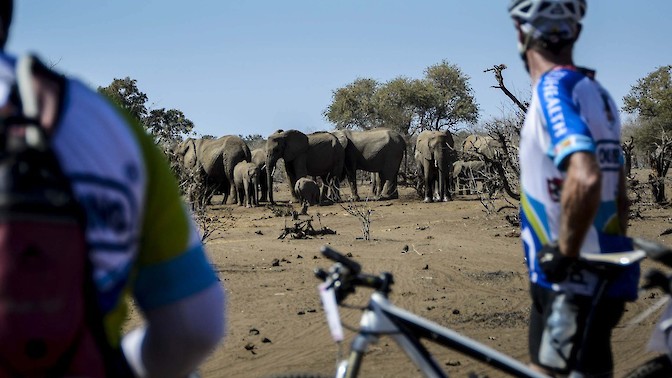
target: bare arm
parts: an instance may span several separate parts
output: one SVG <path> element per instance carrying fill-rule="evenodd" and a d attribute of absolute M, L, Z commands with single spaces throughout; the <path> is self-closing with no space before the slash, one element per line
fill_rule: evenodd
<path fill-rule="evenodd" d="M 593 221 L 599 207 L 601 195 L 601 172 L 594 155 L 586 152 L 576 152 L 569 156 L 567 177 L 563 185 L 561 198 L 562 216 L 560 220 L 559 248 L 562 253 L 570 257 L 577 257 L 588 230 Z"/>
<path fill-rule="evenodd" d="M 225 332 L 225 296 L 220 284 L 214 284 L 200 292 L 174 303 L 146 312 L 147 324 L 128 333 L 122 340 L 123 353 L 137 377 L 172 377 L 181 378 L 189 376 L 219 343 Z"/>
<path fill-rule="evenodd" d="M 627 189 L 626 182 L 625 173 L 623 168 L 621 168 L 619 179 L 619 183 L 617 201 L 617 207 L 620 229 L 622 235 L 627 235 L 628 222 L 629 212 L 629 207 L 630 203 L 627 194 Z"/>

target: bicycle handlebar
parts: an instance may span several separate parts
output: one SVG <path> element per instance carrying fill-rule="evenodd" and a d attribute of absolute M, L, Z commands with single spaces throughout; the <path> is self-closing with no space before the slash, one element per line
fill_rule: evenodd
<path fill-rule="evenodd" d="M 328 246 L 323 246 L 321 249 L 322 254 L 327 258 L 337 263 L 330 268 L 329 272 L 319 268 L 315 270 L 315 276 L 324 282 L 329 281 L 335 292 L 337 303 L 342 302 L 349 294 L 354 293 L 356 287 L 368 287 L 382 293 L 387 296 L 391 290 L 391 287 L 394 281 L 391 273 L 383 273 L 377 276 L 369 274 L 361 273 L 361 265 Z"/>
<path fill-rule="evenodd" d="M 635 248 L 641 250 L 645 252 L 647 257 L 651 258 L 653 260 L 663 264 L 669 267 L 672 267 L 672 249 L 669 248 L 661 244 L 647 240 L 639 238 L 632 238 L 632 241 Z"/>
<path fill-rule="evenodd" d="M 335 262 L 341 263 L 344 266 L 349 269 L 352 273 L 357 274 L 361 272 L 361 265 L 353 260 L 352 260 L 336 251 L 329 246 L 326 245 L 321 247 L 321 253 L 327 258 Z"/>
<path fill-rule="evenodd" d="M 339 303 L 355 290 L 358 285 L 374 289 L 386 295 L 391 291 L 391 287 L 394 282 L 392 274 L 388 273 L 383 273 L 378 276 L 362 273 L 360 264 L 326 245 L 321 247 L 321 255 L 336 263 L 328 273 L 322 269 L 315 269 L 315 275 L 322 281 L 331 280 L 333 286 L 336 291 L 336 296 Z M 583 254 L 580 259 L 581 266 L 610 278 L 610 273 L 638 262 L 648 257 L 672 268 L 672 249 L 658 243 L 638 238 L 631 238 L 635 251 L 599 254 Z"/>

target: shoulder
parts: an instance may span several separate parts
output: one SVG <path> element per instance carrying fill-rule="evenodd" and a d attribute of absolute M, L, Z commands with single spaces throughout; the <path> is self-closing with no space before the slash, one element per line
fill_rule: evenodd
<path fill-rule="evenodd" d="M 537 91 L 541 98 L 556 97 L 573 93 L 580 83 L 590 81 L 592 80 L 582 72 L 582 71 L 572 67 L 558 67 L 549 71 L 542 75 L 536 87 Z"/>

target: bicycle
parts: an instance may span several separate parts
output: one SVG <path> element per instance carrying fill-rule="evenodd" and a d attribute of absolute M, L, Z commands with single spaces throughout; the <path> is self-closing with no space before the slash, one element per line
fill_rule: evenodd
<path fill-rule="evenodd" d="M 364 307 L 357 333 L 352 342 L 348 357 L 338 363 L 335 378 L 357 377 L 367 348 L 382 336 L 391 336 L 399 346 L 426 377 L 448 377 L 431 354 L 420 341 L 424 339 L 464 354 L 487 364 L 504 373 L 518 377 L 542 378 L 547 376 L 531 369 L 525 364 L 486 345 L 394 305 L 388 299 L 394 281 L 392 273 L 384 273 L 377 275 L 362 273 L 360 264 L 327 246 L 322 246 L 321 251 L 322 255 L 335 263 L 328 271 L 317 269 L 314 274 L 323 282 L 318 286 L 331 335 L 337 343 L 344 339 L 338 307 L 358 287 L 373 289 L 366 307 Z M 638 239 L 632 239 L 636 249 L 629 252 L 589 255 L 580 259 L 582 267 L 597 272 L 603 280 L 597 291 L 602 294 L 612 274 L 647 257 L 672 267 L 672 250 L 658 244 Z M 286 374 L 275 377 L 317 377 L 321 375 Z"/>
<path fill-rule="evenodd" d="M 624 378 L 665 378 L 672 377 L 672 302 L 668 301 L 672 293 L 672 275 L 667 275 L 657 269 L 653 269 L 645 275 L 643 289 L 661 289 L 667 296 L 667 308 L 662 312 L 658 322 L 652 332 L 651 340 L 656 340 L 654 343 L 658 344 L 656 349 L 660 350 L 664 350 L 667 352 L 654 357 L 638 366 L 627 374 Z"/>

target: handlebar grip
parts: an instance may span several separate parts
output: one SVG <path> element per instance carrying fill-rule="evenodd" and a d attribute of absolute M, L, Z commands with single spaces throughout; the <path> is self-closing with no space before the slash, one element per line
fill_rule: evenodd
<path fill-rule="evenodd" d="M 637 248 L 641 249 L 645 251 L 648 257 L 669 267 L 672 267 L 672 249 L 669 248 L 661 244 L 647 240 L 639 238 L 632 238 L 633 246 Z"/>
<path fill-rule="evenodd" d="M 329 274 L 327 272 L 320 268 L 318 268 L 314 270 L 314 273 L 317 278 L 324 282 L 328 278 Z"/>
<path fill-rule="evenodd" d="M 323 245 L 320 250 L 323 256 L 335 262 L 341 263 L 344 266 L 349 269 L 352 273 L 357 274 L 361 271 L 361 265 L 345 256 L 341 254 L 327 245 Z"/>

